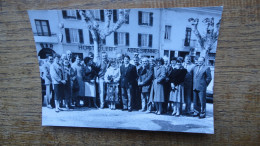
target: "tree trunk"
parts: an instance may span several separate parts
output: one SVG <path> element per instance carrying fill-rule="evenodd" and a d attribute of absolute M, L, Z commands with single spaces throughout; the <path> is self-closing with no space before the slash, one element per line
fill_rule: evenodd
<path fill-rule="evenodd" d="M 94 62 L 97 62 L 98 60 L 98 44 L 97 39 L 94 39 Z"/>

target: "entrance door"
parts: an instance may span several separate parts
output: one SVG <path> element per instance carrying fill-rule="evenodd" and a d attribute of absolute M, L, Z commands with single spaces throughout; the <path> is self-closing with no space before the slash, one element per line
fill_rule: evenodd
<path fill-rule="evenodd" d="M 72 53 L 72 61 L 73 63 L 78 55 L 82 61 L 83 59 L 83 53 Z"/>

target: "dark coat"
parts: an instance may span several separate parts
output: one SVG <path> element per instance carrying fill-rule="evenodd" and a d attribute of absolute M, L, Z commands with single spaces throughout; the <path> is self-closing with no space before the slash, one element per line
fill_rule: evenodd
<path fill-rule="evenodd" d="M 90 82 L 91 80 L 95 80 L 96 78 L 96 73 L 94 69 L 93 68 L 89 69 L 88 67 L 84 67 L 83 78 L 84 82 Z"/>
<path fill-rule="evenodd" d="M 206 89 L 212 79 L 211 75 L 211 71 L 209 67 L 207 66 L 201 66 L 201 68 L 198 72 L 199 66 L 196 66 L 193 71 L 193 90 L 202 91 L 206 91 Z"/>
<path fill-rule="evenodd" d="M 184 67 L 181 66 L 179 69 L 175 68 L 172 70 L 171 77 L 171 83 L 174 83 L 175 86 L 177 86 L 182 83 L 183 83 L 186 75 L 187 71 Z"/>
<path fill-rule="evenodd" d="M 135 86 L 137 79 L 138 78 L 137 73 L 136 66 L 135 66 L 131 64 L 130 63 L 126 69 L 125 65 L 122 65 L 120 68 L 120 75 L 121 73 L 120 82 L 121 88 L 133 88 L 131 87 Z"/>
<path fill-rule="evenodd" d="M 138 85 L 140 86 L 142 90 L 140 91 L 143 93 L 150 92 L 151 85 L 152 83 L 153 75 L 153 71 L 150 67 L 149 69 L 149 65 L 147 68 L 144 68 L 143 66 L 139 68 L 137 72 L 138 72 L 138 77 L 139 75 L 138 82 L 140 82 L 142 83 Z"/>

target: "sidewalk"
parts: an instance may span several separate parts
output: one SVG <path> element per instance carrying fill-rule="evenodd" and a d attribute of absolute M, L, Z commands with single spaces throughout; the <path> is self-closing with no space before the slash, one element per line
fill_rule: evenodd
<path fill-rule="evenodd" d="M 147 113 L 138 111 L 134 111 L 130 112 L 126 111 L 105 109 L 85 108 L 74 109 L 67 111 L 61 111 L 57 114 L 54 109 L 50 109 L 45 107 L 42 108 L 42 126 L 57 126 L 80 127 L 107 128 L 118 129 L 148 130 L 155 131 L 170 131 L 181 132 L 204 133 L 214 133 L 213 120 L 213 104 L 207 102 L 207 115 L 205 119 L 200 119 L 197 117 L 192 117 L 182 116 L 178 117 L 167 115 L 157 115 L 153 113 Z"/>

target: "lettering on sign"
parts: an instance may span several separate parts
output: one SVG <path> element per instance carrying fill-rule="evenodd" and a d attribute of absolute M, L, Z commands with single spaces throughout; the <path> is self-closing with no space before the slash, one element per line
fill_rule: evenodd
<path fill-rule="evenodd" d="M 129 48 L 128 47 L 127 52 L 134 53 L 145 53 L 143 54 L 148 53 L 155 53 L 153 54 L 158 53 L 158 49 L 148 49 L 134 48 Z"/>
<path fill-rule="evenodd" d="M 97 50 L 100 52 L 104 51 L 105 52 L 112 52 L 117 50 L 117 48 L 115 47 L 101 47 Z M 78 49 L 81 50 L 90 50 L 88 51 L 93 50 L 94 50 L 94 47 L 92 46 L 78 45 Z"/>

